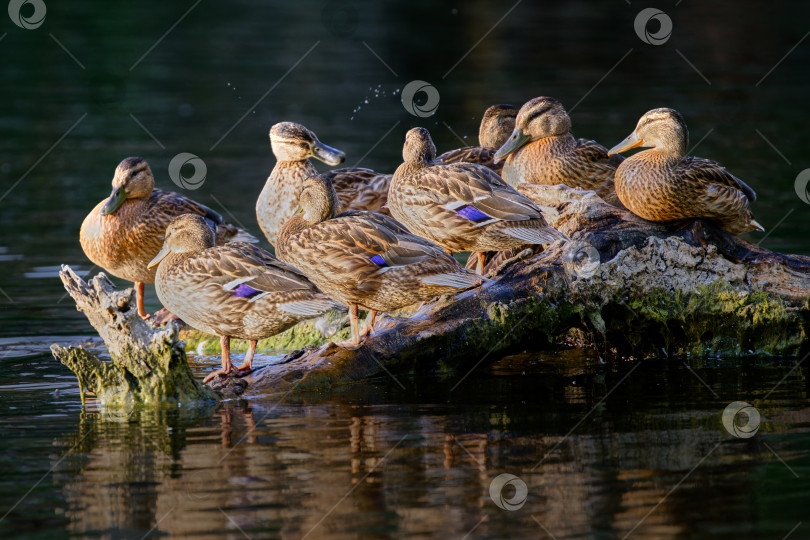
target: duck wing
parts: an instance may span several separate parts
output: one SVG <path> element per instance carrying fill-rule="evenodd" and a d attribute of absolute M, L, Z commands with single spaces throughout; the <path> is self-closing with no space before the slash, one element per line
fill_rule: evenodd
<path fill-rule="evenodd" d="M 696 157 L 687 157 L 675 167 L 674 172 L 678 177 L 688 181 L 704 184 L 709 183 L 733 188 L 741 191 L 750 202 L 756 201 L 756 194 L 754 190 L 743 181 L 730 173 L 720 164 L 707 159 Z"/>
<path fill-rule="evenodd" d="M 342 209 L 349 210 L 355 210 L 382 211 L 387 201 L 388 189 L 391 181 L 392 175 L 383 174 L 367 168 L 344 168 L 330 171 L 324 174 L 332 183 L 338 195 Z"/>
<path fill-rule="evenodd" d="M 435 159 L 435 163 L 442 163 L 446 164 L 455 163 L 471 163 L 478 164 L 493 169 L 498 169 L 502 168 L 502 164 L 496 166 L 494 162 L 494 157 L 496 150 L 481 146 L 470 146 L 449 151 L 442 154 Z"/>
<path fill-rule="evenodd" d="M 222 285 L 228 290 L 233 290 L 244 284 L 258 291 L 271 292 L 283 292 L 295 290 L 315 290 L 314 285 L 299 271 L 293 267 L 277 259 L 261 248 L 244 242 L 231 242 L 222 246 L 204 251 L 206 257 L 200 259 L 201 266 L 200 271 L 205 272 L 213 278 L 220 278 L 227 281 Z"/>
<path fill-rule="evenodd" d="M 543 219 L 540 209 L 528 198 L 504 182 L 497 174 L 485 167 L 472 164 L 462 163 L 453 165 L 434 167 L 430 168 L 431 173 L 424 178 L 419 178 L 434 199 L 448 209 L 473 214 L 475 213 L 466 209 L 470 207 L 496 221 L 523 221 L 533 219 Z"/>
<path fill-rule="evenodd" d="M 224 221 L 220 214 L 204 205 L 177 193 L 154 189 L 147 202 L 144 211 L 144 221 L 158 227 L 163 231 L 171 222 L 174 218 L 187 213 L 202 215 L 207 223 L 217 234 L 217 243 L 221 244 L 231 240 L 255 243 L 259 241 L 249 233 Z"/>

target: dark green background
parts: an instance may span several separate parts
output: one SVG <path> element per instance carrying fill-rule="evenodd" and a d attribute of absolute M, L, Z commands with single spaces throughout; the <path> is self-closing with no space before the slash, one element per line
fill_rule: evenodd
<path fill-rule="evenodd" d="M 160 188 L 182 191 L 168 179 L 167 164 L 179 152 L 197 153 L 207 164 L 208 176 L 201 189 L 185 192 L 259 235 L 254 203 L 274 163 L 266 133 L 282 119 L 304 123 L 326 143 L 346 151 L 348 162 L 390 172 L 399 164 L 404 131 L 419 124 L 430 129 L 440 151 L 451 149 L 475 141 L 481 112 L 495 102 L 519 104 L 537 95 L 553 95 L 570 108 L 575 134 L 612 146 L 624 138 L 647 109 L 668 105 L 684 113 L 699 155 L 720 161 L 760 193 L 752 211 L 769 232 L 748 237 L 774 250 L 809 254 L 808 206 L 794 193 L 795 176 L 809 166 L 807 98 L 810 93 L 810 3 L 743 2 L 656 2 L 672 19 L 673 35 L 664 46 L 645 45 L 634 32 L 633 20 L 647 2 L 445 1 L 201 1 L 132 69 L 134 65 L 194 3 L 183 2 L 48 2 L 47 19 L 38 30 L 21 30 L 0 10 L 0 259 L 0 471 L 0 536 L 29 538 L 181 536 L 192 537 L 301 537 L 324 515 L 312 538 L 464 537 L 485 538 L 543 537 L 537 520 L 558 538 L 620 538 L 649 511 L 650 516 L 632 537 L 783 538 L 800 520 L 805 522 L 790 538 L 806 538 L 810 441 L 806 376 L 794 359 L 677 359 L 606 364 L 595 354 L 579 351 L 514 357 L 480 368 L 453 391 L 462 373 L 430 383 L 402 375 L 401 387 L 386 377 L 335 395 L 229 404 L 199 419 L 145 414 L 126 424 L 110 420 L 93 407 L 81 410 L 74 377 L 46 352 L 54 334 L 89 334 L 93 331 L 65 294 L 56 274 L 60 263 L 90 269 L 78 243 L 78 228 L 89 210 L 108 193 L 117 162 L 134 154 L 149 160 Z M 733 439 L 719 424 L 723 407 L 736 399 L 752 402 L 763 414 L 763 427 L 752 440 Z M 502 472 L 517 474 L 529 485 L 529 500 L 520 512 L 501 511 L 488 498 L 489 481 Z M 424 120 L 407 114 L 395 92 L 414 79 L 429 81 L 441 93 L 437 114 Z M 195 356 L 193 369 L 209 368 L 218 359 Z M 278 84 L 279 80 L 314 44 L 318 45 Z M 246 112 L 246 116 L 218 146 L 211 148 Z M 85 114 L 84 118 L 51 152 L 47 151 Z M 149 308 L 158 308 L 153 289 L 148 289 Z M 542 467 L 529 471 L 556 447 Z"/>

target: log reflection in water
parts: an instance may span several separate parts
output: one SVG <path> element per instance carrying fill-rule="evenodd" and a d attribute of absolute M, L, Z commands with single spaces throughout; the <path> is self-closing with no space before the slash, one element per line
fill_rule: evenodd
<path fill-rule="evenodd" d="M 712 401 L 685 409 L 669 405 L 684 391 L 711 399 L 709 392 L 685 369 L 664 374 L 671 384 L 661 390 L 659 403 L 645 391 L 659 375 L 655 365 L 640 369 L 606 403 L 598 402 L 626 372 L 583 370 L 581 363 L 558 363 L 541 378 L 524 381 L 528 386 L 546 389 L 552 396 L 532 396 L 506 370 L 525 361 L 516 359 L 499 367 L 501 383 L 514 391 L 500 403 L 478 402 L 469 388 L 470 404 L 358 406 L 337 402 L 284 404 L 250 401 L 226 402 L 210 419 L 191 421 L 165 415 L 140 416 L 129 422 L 113 422 L 98 414 L 82 419 L 74 435 L 54 442 L 58 447 L 76 447 L 57 469 L 55 480 L 64 495 L 71 534 L 82 535 L 116 531 L 139 537 L 149 533 L 191 537 L 264 532 L 281 538 L 463 536 L 475 527 L 475 536 L 535 536 L 544 529 L 557 537 L 598 531 L 621 536 L 638 525 L 633 537 L 683 536 L 695 532 L 688 523 L 708 501 L 717 506 L 717 524 L 736 527 L 728 507 L 741 508 L 753 513 L 752 478 L 763 464 L 784 468 L 759 439 L 731 439 L 719 421 L 721 406 Z M 528 485 L 526 505 L 515 513 L 499 509 L 489 497 L 490 482 L 501 473 L 515 474 Z M 761 433 L 790 433 L 810 421 L 808 407 L 785 408 L 782 401 L 758 404 L 770 422 Z M 776 439 L 767 444 L 793 465 L 808 454 Z M 779 399 L 804 391 L 801 383 L 785 388 Z"/>

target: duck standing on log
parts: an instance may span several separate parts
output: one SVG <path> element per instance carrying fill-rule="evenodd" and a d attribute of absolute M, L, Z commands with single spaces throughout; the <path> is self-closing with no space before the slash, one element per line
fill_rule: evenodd
<path fill-rule="evenodd" d="M 403 152 L 404 163 L 396 170 L 389 191 L 389 207 L 392 215 L 414 233 L 436 243 L 449 253 L 465 251 L 478 252 L 478 274 L 483 273 L 485 251 L 498 251 L 530 244 L 549 244 L 565 237 L 547 224 L 538 207 L 529 199 L 507 184 L 492 170 L 477 164 L 467 163 L 441 164 L 435 162 L 435 147 L 428 131 L 423 128 L 414 128 L 407 132 Z"/>
<path fill-rule="evenodd" d="M 155 282 L 155 270 L 146 267 L 161 249 L 166 228 L 175 217 L 188 213 L 194 213 L 203 217 L 216 233 L 216 241 L 220 244 L 233 240 L 256 242 L 255 238 L 245 231 L 223 221 L 221 216 L 209 208 L 177 193 L 154 189 L 154 177 L 146 161 L 138 157 L 125 158 L 117 167 L 112 182 L 113 190 L 109 198 L 98 203 L 82 223 L 80 234 L 80 243 L 87 257 L 95 264 L 116 277 L 135 282 L 138 314 L 145 319 L 149 318 L 144 307 L 144 284 Z"/>
<path fill-rule="evenodd" d="M 357 347 L 361 339 L 358 317 L 359 309 L 372 311 L 367 332 L 374 333 L 374 323 L 377 312 L 389 312 L 441 295 L 452 294 L 477 286 L 483 280 L 477 274 L 462 267 L 438 246 L 410 233 L 389 216 L 365 211 L 350 211 L 337 215 L 338 196 L 328 177 L 320 175 L 308 178 L 304 183 L 300 196 L 301 212 L 289 220 L 280 231 L 277 252 L 280 258 L 299 269 L 329 296 L 349 306 L 352 338 L 340 346 Z"/>
<path fill-rule="evenodd" d="M 687 156 L 688 142 L 688 130 L 681 114 L 671 108 L 659 108 L 646 112 L 638 122 L 634 131 L 623 141 L 610 150 L 611 155 L 639 147 L 651 148 L 625 159 L 617 170 L 615 181 L 617 194 L 626 208 L 643 219 L 655 222 L 672 222 L 698 218 L 710 221 L 732 234 L 739 234 L 751 231 L 765 231 L 753 217 L 748 205 L 756 200 L 756 193 L 744 182 L 730 173 L 720 164 L 703 158 Z"/>
<path fill-rule="evenodd" d="M 512 187 L 522 183 L 549 185 L 563 184 L 571 187 L 593 190 L 605 201 L 615 206 L 621 206 L 613 186 L 615 170 L 624 158 L 620 156 L 609 157 L 606 148 L 591 140 L 574 138 L 571 132 L 571 119 L 560 102 L 552 97 L 537 97 L 524 104 L 518 112 L 515 129 L 507 140 L 498 150 L 495 156 L 496 160 L 504 161 L 502 176 Z"/>
<path fill-rule="evenodd" d="M 222 368 L 209 374 L 203 382 L 229 373 L 234 369 L 230 360 L 230 338 L 249 340 L 249 346 L 244 362 L 237 370 L 241 371 L 250 370 L 258 340 L 273 336 L 307 319 L 319 316 L 339 306 L 321 292 L 301 273 L 260 248 L 243 242 L 231 242 L 222 246 L 215 246 L 215 236 L 205 219 L 198 215 L 186 214 L 175 219 L 167 228 L 163 247 L 149 264 L 150 268 L 157 267 L 156 288 L 160 300 L 170 311 L 197 330 L 220 337 Z"/>

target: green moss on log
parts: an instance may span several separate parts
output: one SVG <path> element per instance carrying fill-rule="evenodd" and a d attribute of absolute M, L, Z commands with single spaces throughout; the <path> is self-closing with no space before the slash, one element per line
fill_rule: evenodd
<path fill-rule="evenodd" d="M 284 332 L 258 342 L 257 352 L 268 354 L 289 352 L 311 346 L 320 346 L 329 342 L 347 340 L 350 336 L 347 314 L 335 311 L 315 320 L 304 321 Z M 184 326 L 180 333 L 180 338 L 186 343 L 186 350 L 208 355 L 221 355 L 219 337 L 201 332 L 188 326 Z M 247 342 L 243 340 L 231 340 L 231 349 L 232 353 L 244 353 L 247 349 Z"/>

